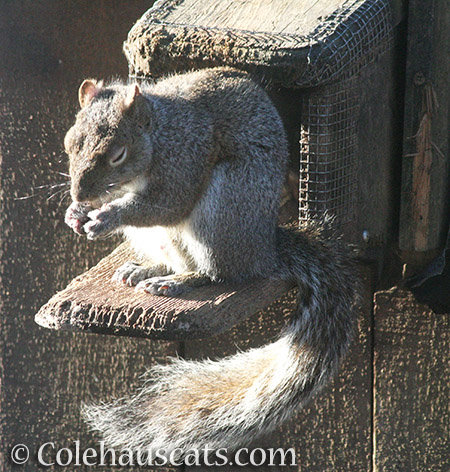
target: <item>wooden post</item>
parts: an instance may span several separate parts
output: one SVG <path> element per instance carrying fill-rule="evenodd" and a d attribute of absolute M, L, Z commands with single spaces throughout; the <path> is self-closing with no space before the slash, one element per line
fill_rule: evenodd
<path fill-rule="evenodd" d="M 448 78 L 450 74 L 450 13 L 447 0 L 430 0 L 426 2 L 419 0 L 411 0 L 409 7 L 408 40 L 405 107 L 400 232 L 400 249 L 407 251 L 428 251 L 438 248 L 443 242 L 448 220 L 449 110 L 450 96 L 448 84 Z"/>

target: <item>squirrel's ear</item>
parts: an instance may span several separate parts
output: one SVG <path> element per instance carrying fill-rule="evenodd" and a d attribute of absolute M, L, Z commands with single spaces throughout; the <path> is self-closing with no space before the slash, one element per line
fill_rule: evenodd
<path fill-rule="evenodd" d="M 135 100 L 138 96 L 142 95 L 142 92 L 138 84 L 133 84 L 128 87 L 127 93 L 125 98 L 124 103 L 125 108 L 129 108 L 135 101 Z"/>
<path fill-rule="evenodd" d="M 79 99 L 80 106 L 83 108 L 87 106 L 92 100 L 100 91 L 102 87 L 102 81 L 98 82 L 95 80 L 88 79 L 84 80 L 79 89 L 78 95 Z"/>

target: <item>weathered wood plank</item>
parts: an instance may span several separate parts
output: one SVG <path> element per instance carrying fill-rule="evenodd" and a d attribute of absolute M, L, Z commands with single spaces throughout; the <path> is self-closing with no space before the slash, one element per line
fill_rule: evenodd
<path fill-rule="evenodd" d="M 115 270 L 128 260 L 135 260 L 136 256 L 125 242 L 94 267 L 71 282 L 67 288 L 54 296 L 36 315 L 36 322 L 42 326 L 58 330 L 81 331 L 169 340 L 199 338 L 214 335 L 226 330 L 255 312 L 268 306 L 278 297 L 291 288 L 294 284 L 280 280 L 258 280 L 245 284 L 214 284 L 194 289 L 178 297 L 154 296 L 111 280 Z"/>
<path fill-rule="evenodd" d="M 374 448 L 375 471 L 425 471 L 442 472 L 450 470 L 450 317 L 446 315 L 436 315 L 424 305 L 417 303 L 411 293 L 397 288 L 375 294 L 374 325 L 375 330 L 374 355 L 375 376 L 374 381 Z"/>
<path fill-rule="evenodd" d="M 405 251 L 427 251 L 435 249 L 443 243 L 448 220 L 449 143 L 449 128 L 450 90 L 448 86 L 448 78 L 450 74 L 450 12 L 447 0 L 434 0 L 427 2 L 411 0 L 409 8 L 407 65 L 405 105 L 400 232 L 400 248 Z"/>
<path fill-rule="evenodd" d="M 229 28 L 250 31 L 271 31 L 277 33 L 287 33 L 301 35 L 307 35 L 315 28 L 320 18 L 325 18 L 343 6 L 344 0 L 328 0 L 327 2 L 306 0 L 258 0 L 257 2 L 245 0 L 222 0 L 215 2 L 200 0 L 185 0 L 163 18 L 166 22 L 177 23 L 215 28 Z"/>

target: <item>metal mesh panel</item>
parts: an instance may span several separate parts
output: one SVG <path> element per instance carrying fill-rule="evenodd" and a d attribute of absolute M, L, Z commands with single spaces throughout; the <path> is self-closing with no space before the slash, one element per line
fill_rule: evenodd
<path fill-rule="evenodd" d="M 311 57 L 309 66 L 300 83 L 314 85 L 328 82 L 330 78 L 341 76 L 340 81 L 324 86 L 318 91 L 305 94 L 302 105 L 302 122 L 300 142 L 300 221 L 329 214 L 334 216 L 337 226 L 347 223 L 355 219 L 355 202 L 357 187 L 357 118 L 359 110 L 358 78 L 357 73 L 366 65 L 388 50 L 392 44 L 392 31 L 389 3 L 383 0 L 367 0 L 351 15 L 351 21 L 343 21 L 342 14 L 335 20 L 337 39 L 325 45 L 315 57 Z M 330 28 L 330 19 L 327 23 L 327 29 Z M 321 58 L 326 57 L 326 64 Z"/>
<path fill-rule="evenodd" d="M 298 81 L 298 86 L 315 86 L 326 83 L 340 76 L 350 77 L 355 74 L 364 66 L 376 59 L 376 57 L 389 49 L 392 41 L 392 25 L 390 8 L 388 0 L 354 0 L 346 3 L 346 7 L 333 17 L 322 23 L 313 34 L 311 43 L 318 41 L 334 30 L 331 41 L 323 41 L 320 49 L 311 50 L 307 67 L 302 77 Z"/>
<path fill-rule="evenodd" d="M 326 213 L 334 216 L 337 224 L 342 224 L 352 220 L 354 216 L 354 201 L 356 186 L 356 123 L 358 108 L 357 78 L 350 78 L 321 88 L 320 93 L 316 92 L 305 95 L 302 108 L 302 122 L 300 144 L 300 221 L 313 217 L 321 216 Z"/>

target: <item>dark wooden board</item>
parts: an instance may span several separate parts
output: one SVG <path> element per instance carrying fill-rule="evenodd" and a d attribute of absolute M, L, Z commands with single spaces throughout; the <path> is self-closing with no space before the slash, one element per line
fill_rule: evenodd
<path fill-rule="evenodd" d="M 112 0 L 108 2 L 85 0 L 68 0 L 63 2 L 15 0 L 1 3 L 0 26 L 0 181 L 0 390 L 0 472 L 73 471 L 128 470 L 121 467 L 39 467 L 36 455 L 38 447 L 52 440 L 57 448 L 72 447 L 77 439 L 83 448 L 100 446 L 80 417 L 81 402 L 99 401 L 123 396 L 142 383 L 140 377 L 147 367 L 177 354 L 179 344 L 108 336 L 83 335 L 45 330 L 34 324 L 33 315 L 48 298 L 72 279 L 111 251 L 113 245 L 105 243 L 91 243 L 84 238 L 77 238 L 64 223 L 64 210 L 69 203 L 61 193 L 48 199 L 53 192 L 39 186 L 58 184 L 67 179 L 58 172 L 67 173 L 67 158 L 63 152 L 63 139 L 78 109 L 77 90 L 82 80 L 88 77 L 127 76 L 127 64 L 121 52 L 121 43 L 134 22 L 152 3 L 148 0 Z M 14 444 L 26 444 L 30 450 L 30 459 L 26 465 L 14 466 L 9 456 Z"/>
<path fill-rule="evenodd" d="M 447 472 L 450 467 L 450 315 L 435 314 L 424 305 L 417 303 L 411 293 L 398 288 L 376 293 L 374 310 L 375 328 L 374 359 L 374 443 L 375 447 L 374 456 L 376 470 L 405 472 L 420 471 Z"/>
<path fill-rule="evenodd" d="M 128 260 L 135 260 L 136 256 L 125 242 L 90 270 L 74 279 L 67 288 L 53 296 L 48 303 L 42 307 L 36 316 L 35 321 L 42 326 L 53 329 L 75 331 L 87 331 L 99 333 L 170 340 L 199 338 L 221 333 L 255 312 L 266 307 L 294 285 L 281 280 L 259 280 L 245 284 L 214 284 L 194 289 L 178 297 L 154 296 L 111 280 L 115 270 Z"/>
<path fill-rule="evenodd" d="M 400 248 L 405 251 L 421 251 L 427 259 L 426 251 L 437 249 L 444 243 L 449 219 L 449 137 L 450 89 L 448 85 L 448 78 L 450 74 L 450 13 L 447 0 L 435 0 L 424 2 L 420 0 L 411 0 L 409 5 L 405 103 L 404 122 L 404 135 L 402 169 L 402 190 L 400 228 Z M 413 255 L 405 253 L 405 262 L 410 262 Z M 422 263 L 428 262 L 425 258 Z"/>

